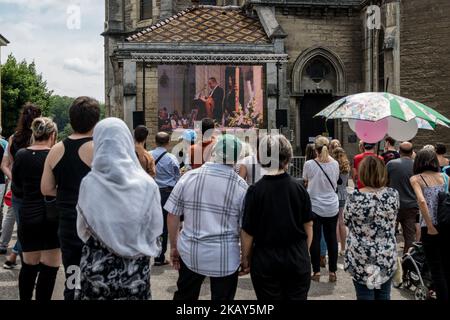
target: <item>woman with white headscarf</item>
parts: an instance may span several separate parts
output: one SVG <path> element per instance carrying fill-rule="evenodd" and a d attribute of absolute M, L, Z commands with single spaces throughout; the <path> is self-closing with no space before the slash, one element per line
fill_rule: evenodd
<path fill-rule="evenodd" d="M 163 224 L 159 190 L 153 179 L 143 170 L 135 153 L 133 137 L 125 123 L 118 118 L 109 118 L 100 122 L 95 128 L 93 136 L 94 142 L 94 153 L 92 170 L 82 181 L 77 208 L 78 212 L 77 226 L 78 234 L 85 244 L 80 265 L 81 273 L 81 300 L 114 300 L 118 299 L 131 300 L 146 300 L 150 298 L 150 257 L 159 256 L 160 248 L 158 238 L 162 234 Z"/>

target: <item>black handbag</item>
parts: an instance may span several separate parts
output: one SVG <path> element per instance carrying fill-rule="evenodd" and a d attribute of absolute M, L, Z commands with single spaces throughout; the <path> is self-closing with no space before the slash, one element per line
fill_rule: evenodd
<path fill-rule="evenodd" d="M 445 183 L 445 190 L 447 191 L 439 193 L 439 199 L 437 217 L 438 227 L 445 228 L 447 229 L 450 228 L 450 197 L 449 182 L 449 178 L 444 172 L 443 175 Z"/>
<path fill-rule="evenodd" d="M 56 198 L 54 197 L 44 197 L 45 206 L 46 214 L 46 220 L 50 222 L 55 222 L 56 224 L 59 220 L 59 212 L 56 206 Z"/>

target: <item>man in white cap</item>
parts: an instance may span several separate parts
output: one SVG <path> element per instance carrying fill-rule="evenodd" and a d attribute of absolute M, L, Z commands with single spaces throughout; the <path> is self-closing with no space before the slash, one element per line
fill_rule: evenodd
<path fill-rule="evenodd" d="M 208 162 L 200 168 L 188 172 L 179 180 L 165 206 L 168 213 L 168 224 L 172 265 L 180 272 L 177 284 L 178 289 L 175 293 L 174 300 L 198 300 L 202 283 L 206 277 L 210 277 L 211 283 L 211 294 L 212 300 L 233 300 L 236 292 L 240 262 L 240 233 L 244 202 L 248 184 L 233 170 L 233 166 L 237 161 L 242 148 L 239 139 L 231 135 L 223 135 L 217 140 L 212 157 L 213 162 Z M 180 215 L 184 215 L 183 229 L 179 233 Z"/>

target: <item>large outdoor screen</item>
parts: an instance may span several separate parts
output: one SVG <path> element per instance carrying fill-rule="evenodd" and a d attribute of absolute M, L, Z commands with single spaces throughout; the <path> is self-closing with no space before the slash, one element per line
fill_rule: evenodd
<path fill-rule="evenodd" d="M 262 128 L 263 124 L 264 85 L 263 66 L 236 66 L 214 65 L 160 65 L 158 69 L 158 104 L 159 131 L 173 132 L 179 129 L 193 129 L 196 121 L 200 121 L 206 117 L 214 119 L 218 127 L 227 128 Z"/>

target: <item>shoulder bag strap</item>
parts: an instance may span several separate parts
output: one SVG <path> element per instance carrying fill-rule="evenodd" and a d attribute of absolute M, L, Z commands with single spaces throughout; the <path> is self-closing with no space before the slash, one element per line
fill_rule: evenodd
<path fill-rule="evenodd" d="M 325 175 L 327 179 L 332 187 L 332 189 L 336 191 L 337 190 L 337 186 L 336 189 L 328 175 L 323 168 L 319 163 L 318 161 L 314 160 L 314 161 L 319 167 Z"/>
<path fill-rule="evenodd" d="M 430 186 L 428 184 L 422 175 L 419 175 L 425 184 L 427 188 L 428 187 Z"/>
<path fill-rule="evenodd" d="M 256 176 L 255 178 L 256 172 L 256 164 L 254 163 L 252 163 L 252 185 L 254 185 L 256 180 Z"/>
<path fill-rule="evenodd" d="M 159 165 L 158 164 L 162 159 L 168 152 L 166 151 L 162 153 L 155 162 L 155 166 Z"/>

